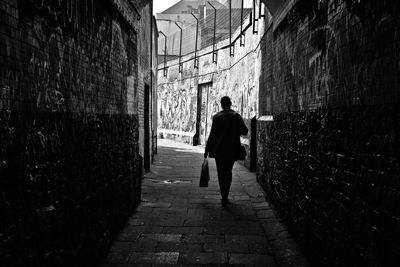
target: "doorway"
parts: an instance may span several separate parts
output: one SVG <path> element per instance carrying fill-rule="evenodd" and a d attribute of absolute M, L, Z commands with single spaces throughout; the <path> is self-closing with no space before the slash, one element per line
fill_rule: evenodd
<path fill-rule="evenodd" d="M 212 108 L 210 104 L 210 92 L 212 88 L 212 82 L 207 82 L 209 83 L 198 84 L 197 101 L 197 105 L 196 128 L 196 133 L 194 139 L 194 145 L 205 145 L 207 139 L 210 132 L 211 127 L 212 123 Z"/>

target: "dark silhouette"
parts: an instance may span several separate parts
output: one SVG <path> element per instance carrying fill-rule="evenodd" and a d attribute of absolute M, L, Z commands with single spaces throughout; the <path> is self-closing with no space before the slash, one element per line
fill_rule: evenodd
<path fill-rule="evenodd" d="M 215 158 L 216 162 L 218 177 L 222 199 L 222 204 L 227 204 L 229 192 L 232 180 L 232 170 L 234 163 L 238 158 L 238 154 L 240 147 L 240 135 L 245 135 L 249 132 L 241 116 L 236 112 L 231 109 L 232 102 L 228 96 L 221 97 L 221 105 L 223 110 L 214 115 L 210 134 L 205 148 L 204 159 L 208 156 Z"/>

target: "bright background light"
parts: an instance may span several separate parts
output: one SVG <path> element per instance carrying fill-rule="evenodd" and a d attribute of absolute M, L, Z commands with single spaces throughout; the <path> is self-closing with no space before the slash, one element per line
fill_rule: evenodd
<path fill-rule="evenodd" d="M 155 14 L 160 13 L 168 8 L 173 5 L 180 1 L 181 0 L 153 0 L 153 15 L 157 15 Z"/>

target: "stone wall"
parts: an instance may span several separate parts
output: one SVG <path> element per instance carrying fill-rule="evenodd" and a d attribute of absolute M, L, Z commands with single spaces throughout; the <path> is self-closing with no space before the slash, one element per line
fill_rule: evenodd
<path fill-rule="evenodd" d="M 100 260 L 103 252 L 140 199 L 141 163 L 139 159 L 138 82 L 138 34 L 142 30 L 133 7 L 127 1 L 91 0 L 84 1 L 66 0 L 55 1 L 17 0 L 0 1 L 0 192 L 1 222 L 0 265 L 67 266 L 93 266 Z M 136 7 L 141 13 L 141 8 L 151 5 L 150 1 L 143 1 Z"/>
<path fill-rule="evenodd" d="M 267 192 L 269 197 L 315 266 L 394 266 L 400 262 L 400 245 L 398 233 L 400 229 L 400 213 L 395 204 L 399 202 L 399 121 L 400 111 L 398 107 L 399 100 L 399 4 L 395 1 L 350 1 L 340 0 L 304 1 L 300 0 L 281 22 L 270 27 L 261 45 L 263 53 L 263 68 L 260 79 L 260 114 L 273 116 L 273 121 L 258 121 L 258 179 Z"/>

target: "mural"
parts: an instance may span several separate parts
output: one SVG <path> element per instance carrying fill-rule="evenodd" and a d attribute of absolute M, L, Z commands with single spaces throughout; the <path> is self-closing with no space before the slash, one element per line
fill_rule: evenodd
<path fill-rule="evenodd" d="M 208 136 L 211 130 L 212 120 L 212 116 L 219 111 L 217 103 L 215 103 L 215 90 L 213 90 L 211 81 L 210 83 L 199 84 L 198 89 L 201 93 L 201 112 L 200 131 L 199 136 L 200 134 L 200 143 L 205 144 Z"/>
<path fill-rule="evenodd" d="M 1 53 L 8 56 L 6 61 L 1 63 L 0 92 L 0 107 L 9 109 L 22 107 L 57 112 L 67 110 L 85 112 L 114 113 L 126 113 L 128 91 L 134 91 L 128 85 L 128 75 L 135 71 L 129 71 L 128 66 L 133 69 L 133 62 L 134 58 L 133 45 L 127 46 L 127 42 L 136 43 L 136 35 L 130 32 L 127 25 L 122 21 L 113 19 L 106 11 L 109 4 L 93 5 L 93 1 L 88 1 L 83 10 L 74 6 L 72 0 L 67 0 L 51 2 L 29 0 L 31 1 L 13 1 L 18 13 L 18 20 L 10 20 L 6 23 L 17 28 L 15 36 L 2 35 L 0 41 Z M 94 20 L 89 28 L 88 20 Z"/>
<path fill-rule="evenodd" d="M 189 132 L 195 132 L 197 100 L 197 90 L 194 86 L 194 82 L 188 79 L 181 81 L 171 82 L 159 85 L 158 90 L 158 127 L 164 129 Z M 170 71 L 172 72 L 171 76 L 176 75 L 177 69 L 171 68 Z"/>

